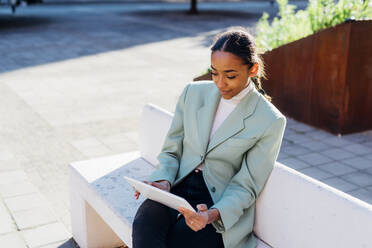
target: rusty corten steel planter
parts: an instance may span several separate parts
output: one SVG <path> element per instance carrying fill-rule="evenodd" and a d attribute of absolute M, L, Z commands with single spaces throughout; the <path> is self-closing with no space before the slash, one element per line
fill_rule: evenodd
<path fill-rule="evenodd" d="M 372 129 L 372 21 L 354 21 L 323 30 L 304 38 L 277 48 L 263 54 L 267 76 L 267 80 L 263 81 L 263 88 L 272 98 L 272 102 L 285 114 L 290 117 L 336 134 L 345 134 Z M 193 80 L 211 80 L 211 75 L 208 73 Z"/>
<path fill-rule="evenodd" d="M 372 129 L 372 21 L 356 21 L 345 23 L 318 32 L 312 35 L 285 45 L 263 54 L 263 58 L 266 66 L 267 80 L 263 82 L 264 89 L 272 96 L 275 105 L 288 116 L 336 134 L 344 134 Z"/>

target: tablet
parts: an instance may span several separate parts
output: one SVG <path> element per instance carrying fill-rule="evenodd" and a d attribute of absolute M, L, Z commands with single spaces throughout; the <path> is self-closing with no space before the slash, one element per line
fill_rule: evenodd
<path fill-rule="evenodd" d="M 145 197 L 163 204 L 174 209 L 179 210 L 176 208 L 180 207 L 180 206 L 192 211 L 195 212 L 195 209 L 183 198 L 176 195 L 147 184 L 145 183 L 132 178 L 126 177 L 128 176 L 123 176 L 126 181 L 131 185 Z"/>

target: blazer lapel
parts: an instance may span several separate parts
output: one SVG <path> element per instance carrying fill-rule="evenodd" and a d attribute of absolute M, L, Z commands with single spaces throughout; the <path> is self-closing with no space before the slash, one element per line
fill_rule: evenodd
<path fill-rule="evenodd" d="M 235 108 L 224 121 L 216 131 L 212 137 L 208 145 L 207 153 L 220 144 L 243 129 L 245 128 L 244 123 L 244 119 L 248 118 L 254 111 L 256 107 L 259 97 L 259 93 L 254 86 L 252 89 Z M 216 112 L 217 106 L 213 113 L 212 120 L 209 124 L 203 126 L 203 138 L 207 143 L 210 136 L 205 136 L 206 132 L 209 135 L 209 132 L 206 131 L 208 125 L 208 131 L 212 128 L 213 121 L 215 112 Z M 210 113 L 206 113 L 207 109 L 203 114 L 210 115 Z M 208 117 L 209 121 L 211 117 Z"/>
<path fill-rule="evenodd" d="M 221 95 L 217 87 L 213 87 L 211 91 L 207 96 L 203 106 L 197 111 L 197 124 L 198 128 L 197 129 L 202 151 L 206 151 L 208 143 L 210 131 L 212 127 L 215 114 L 216 111 L 218 106 Z"/>

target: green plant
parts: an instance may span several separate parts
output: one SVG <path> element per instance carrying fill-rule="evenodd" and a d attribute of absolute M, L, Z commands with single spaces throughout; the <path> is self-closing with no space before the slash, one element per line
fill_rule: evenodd
<path fill-rule="evenodd" d="M 257 29 L 256 42 L 258 47 L 262 52 L 273 49 L 280 46 L 305 37 L 325 28 L 331 27 L 344 22 L 349 19 L 355 20 L 372 19 L 372 8 L 369 4 L 371 0 L 340 0 L 337 2 L 334 0 L 310 0 L 306 9 L 296 11 L 296 6 L 294 5 L 288 4 L 288 0 L 277 0 L 279 8 L 278 16 L 274 17 L 270 25 L 268 20 L 269 15 L 265 12 L 258 22 Z"/>

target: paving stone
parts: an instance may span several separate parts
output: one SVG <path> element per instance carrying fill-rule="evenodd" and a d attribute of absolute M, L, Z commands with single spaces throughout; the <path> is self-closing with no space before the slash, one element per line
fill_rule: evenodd
<path fill-rule="evenodd" d="M 293 169 L 298 170 L 309 167 L 311 167 L 312 166 L 302 161 L 295 158 L 287 158 L 280 161 L 279 162 Z"/>
<path fill-rule="evenodd" d="M 101 137 L 97 139 L 101 144 L 109 144 L 124 143 L 130 141 L 130 138 L 123 132 L 124 133 L 120 133 L 103 137 L 101 139 Z"/>
<path fill-rule="evenodd" d="M 372 148 L 372 141 L 367 141 L 369 142 L 367 142 L 361 144 L 370 148 Z"/>
<path fill-rule="evenodd" d="M 124 143 L 119 143 L 105 144 L 105 146 L 111 151 L 107 152 L 106 150 L 105 154 L 116 154 L 120 153 L 129 152 L 137 150 L 139 150 L 139 146 L 138 146 L 135 144 L 128 142 L 122 142 Z M 90 156 L 100 156 L 93 151 L 90 153 L 94 154 Z M 98 152 L 101 153 L 101 151 Z"/>
<path fill-rule="evenodd" d="M 22 195 L 31 193 L 35 193 L 39 191 L 38 190 L 34 185 L 27 181 L 21 181 L 23 182 L 19 182 L 10 184 L 0 185 L 0 196 L 5 197 L 10 197 Z"/>
<path fill-rule="evenodd" d="M 371 138 L 366 135 L 363 133 L 354 133 L 356 134 L 343 135 L 342 138 L 352 142 L 355 143 L 360 143 L 358 144 L 363 143 L 369 141 Z"/>
<path fill-rule="evenodd" d="M 21 165 L 20 167 L 19 162 L 13 159 L 5 161 L 0 161 L 0 173 L 5 172 L 17 170 L 21 169 Z"/>
<path fill-rule="evenodd" d="M 357 198 L 370 204 L 372 204 L 372 192 L 365 189 L 356 189 L 358 190 L 354 190 L 347 192 L 347 193 Z"/>
<path fill-rule="evenodd" d="M 327 150 L 333 148 L 330 145 L 323 143 L 319 141 L 311 141 L 309 142 L 301 143 L 301 146 L 305 147 L 310 150 L 314 152 L 322 151 Z"/>
<path fill-rule="evenodd" d="M 35 228 L 27 230 L 21 231 L 22 234 L 25 240 L 27 245 L 31 248 L 38 247 L 50 244 L 55 243 L 69 239 L 71 236 L 66 230 L 62 223 L 52 223 Z"/>
<path fill-rule="evenodd" d="M 356 171 L 356 169 L 350 166 L 346 165 L 341 162 L 337 161 L 333 162 L 332 162 L 325 164 L 319 165 L 319 168 L 332 174 L 338 176 L 350 173 Z"/>
<path fill-rule="evenodd" d="M 67 211 L 62 215 L 61 213 L 62 218 L 60 218 L 60 219 L 66 228 L 70 233 L 72 233 L 72 229 L 71 216 L 69 211 Z"/>
<path fill-rule="evenodd" d="M 6 207 L 3 203 L 1 199 L 0 202 L 0 214 L 6 211 L 7 211 Z"/>
<path fill-rule="evenodd" d="M 314 128 L 306 124 L 299 122 L 296 123 L 290 126 L 290 128 L 295 131 L 299 133 L 303 133 L 310 132 L 315 130 Z"/>
<path fill-rule="evenodd" d="M 346 151 L 342 149 L 338 148 L 334 148 L 326 150 L 325 150 L 320 153 L 335 160 L 347 159 L 348 158 L 355 157 L 356 155 L 356 154 L 349 152 Z"/>
<path fill-rule="evenodd" d="M 281 151 L 285 152 L 286 154 L 294 156 L 295 155 L 299 155 L 306 154 L 310 153 L 310 150 L 306 148 L 302 147 L 299 145 L 292 145 L 290 146 L 286 146 L 281 148 Z"/>
<path fill-rule="evenodd" d="M 1 201 L 0 203 L 0 235 L 3 234 L 12 232 L 16 230 L 16 226 L 15 226 L 10 214 L 5 207 Z M 1 241 L 0 244 L 1 246 Z"/>
<path fill-rule="evenodd" d="M 102 144 L 98 139 L 94 138 L 87 138 L 85 139 L 75 140 L 71 142 L 73 146 L 77 148 L 78 149 L 82 149 L 88 147 L 97 147 L 102 146 Z"/>
<path fill-rule="evenodd" d="M 48 207 L 42 206 L 44 207 L 39 207 L 26 210 L 18 211 L 14 213 L 13 212 L 13 216 L 17 225 L 19 230 L 22 230 L 27 228 L 36 227 L 45 224 L 55 222 L 57 221 L 56 217 L 49 207 Z"/>
<path fill-rule="evenodd" d="M 369 147 L 362 144 L 354 144 L 352 145 L 348 145 L 341 148 L 347 151 L 351 152 L 355 154 L 362 155 L 367 154 L 371 154 L 372 152 L 372 148 Z"/>
<path fill-rule="evenodd" d="M 93 157 L 108 155 L 112 153 L 112 151 L 95 138 L 88 138 L 86 139 L 73 141 L 72 144 L 75 147 L 86 156 L 90 158 Z"/>
<path fill-rule="evenodd" d="M 308 168 L 300 169 L 299 171 L 304 174 L 311 177 L 321 181 L 328 178 L 333 177 L 333 175 L 332 174 L 322 170 L 316 167 L 312 167 Z"/>
<path fill-rule="evenodd" d="M 343 147 L 345 146 L 354 144 L 354 143 L 345 139 L 343 139 L 340 137 L 331 137 L 333 138 L 328 138 L 323 140 L 324 142 L 325 143 L 333 146 L 340 147 L 342 146 Z"/>
<path fill-rule="evenodd" d="M 0 185 L 13 184 L 11 183 L 26 181 L 27 179 L 27 177 L 26 173 L 22 170 L 16 170 L 14 171 L 0 172 Z"/>
<path fill-rule="evenodd" d="M 0 241 L 1 247 L 8 248 L 27 248 L 25 243 L 23 239 L 21 237 L 18 232 L 11 232 L 13 233 L 3 234 L 5 235 L 0 235 Z"/>
<path fill-rule="evenodd" d="M 284 131 L 284 137 L 285 137 L 294 133 L 295 133 L 295 131 L 291 129 L 288 125 L 289 124 L 287 124 Z"/>
<path fill-rule="evenodd" d="M 366 158 L 370 160 L 372 160 L 372 154 L 370 155 L 363 156 Z"/>
<path fill-rule="evenodd" d="M 372 186 L 367 187 L 365 188 L 371 192 L 372 192 Z"/>
<path fill-rule="evenodd" d="M 284 159 L 288 158 L 289 156 L 289 155 L 283 152 L 279 152 L 279 154 L 277 160 L 278 161 L 280 162 L 281 161 Z"/>
<path fill-rule="evenodd" d="M 348 159 L 342 160 L 342 162 L 351 166 L 357 169 L 361 169 L 360 170 L 368 168 L 372 168 L 372 161 L 363 157 L 359 156 L 356 157 Z"/>
<path fill-rule="evenodd" d="M 281 147 L 292 145 L 293 145 L 293 142 L 289 140 L 287 140 L 284 136 L 282 142 Z"/>
<path fill-rule="evenodd" d="M 338 177 L 331 177 L 333 178 L 324 179 L 322 182 L 335 188 L 341 191 L 346 192 L 359 188 L 359 186 L 352 184 Z"/>
<path fill-rule="evenodd" d="M 307 164 L 314 165 L 318 165 L 328 163 L 332 161 L 331 159 L 321 154 L 317 153 L 309 153 L 311 154 L 301 155 L 297 156 L 297 158 L 307 163 Z"/>
<path fill-rule="evenodd" d="M 15 155 L 10 151 L 8 150 L 0 150 L 0 162 L 4 161 L 8 161 L 14 158 Z"/>
<path fill-rule="evenodd" d="M 13 197 L 5 198 L 4 201 L 7 206 L 11 212 L 12 213 L 19 211 L 24 210 L 45 206 L 48 206 L 48 203 L 46 199 L 39 193 L 32 193 L 30 194 Z"/>
<path fill-rule="evenodd" d="M 341 178 L 345 180 L 361 187 L 369 186 L 372 185 L 372 177 L 370 174 L 357 171 L 359 172 L 355 172 L 345 175 L 341 176 Z"/>
<path fill-rule="evenodd" d="M 286 136 L 285 137 L 287 141 L 293 144 L 300 144 L 313 141 L 311 138 L 302 134 L 292 133 L 294 134 L 290 134 Z"/>
<path fill-rule="evenodd" d="M 133 142 L 137 144 L 139 144 L 140 138 L 139 132 L 137 131 L 133 131 L 131 132 L 126 132 L 125 135 Z"/>
<path fill-rule="evenodd" d="M 363 173 L 365 172 L 371 175 L 372 177 L 372 168 L 369 168 L 367 169 L 359 171 Z"/>
<path fill-rule="evenodd" d="M 312 139 L 320 141 L 325 139 L 334 138 L 335 136 L 329 133 L 322 130 L 318 130 L 320 129 L 310 132 L 308 132 L 304 135 L 306 135 L 312 138 Z"/>

